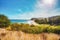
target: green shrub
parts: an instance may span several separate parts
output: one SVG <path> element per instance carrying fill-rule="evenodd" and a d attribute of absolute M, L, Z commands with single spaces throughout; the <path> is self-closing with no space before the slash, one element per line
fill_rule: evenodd
<path fill-rule="evenodd" d="M 34 25 L 24 24 L 22 24 L 15 23 L 11 25 L 11 30 L 20 31 L 20 30 L 26 33 L 35 33 L 35 34 L 47 32 L 50 33 L 55 33 L 60 34 L 60 26 L 54 26 L 48 25 L 44 24 L 46 25 L 43 24 L 38 26 Z"/>
<path fill-rule="evenodd" d="M 48 33 L 53 33 L 60 34 L 60 27 L 56 26 L 58 27 L 54 26 L 51 26 L 47 28 Z"/>
<path fill-rule="evenodd" d="M 54 33 L 59 34 L 60 34 L 60 26 L 57 26 L 57 27 L 54 32 Z"/>
<path fill-rule="evenodd" d="M 15 24 L 11 24 L 11 30 L 19 31 L 20 29 L 20 24 L 14 23 Z"/>
<path fill-rule="evenodd" d="M 48 34 L 49 33 L 53 33 L 54 31 L 54 29 L 50 27 L 47 29 Z"/>
<path fill-rule="evenodd" d="M 6 17 L 8 16 L 2 15 L 0 13 L 0 28 L 7 27 L 10 25 L 10 20 Z"/>

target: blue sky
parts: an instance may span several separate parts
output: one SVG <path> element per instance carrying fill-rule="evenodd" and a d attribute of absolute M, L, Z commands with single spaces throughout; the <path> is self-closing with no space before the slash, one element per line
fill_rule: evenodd
<path fill-rule="evenodd" d="M 35 17 L 48 17 L 58 15 L 60 15 L 60 0 L 55 0 L 51 1 L 45 0 L 46 1 L 42 0 L 0 0 L 0 14 L 4 14 L 4 15 L 8 16 L 9 19 L 29 19 Z"/>

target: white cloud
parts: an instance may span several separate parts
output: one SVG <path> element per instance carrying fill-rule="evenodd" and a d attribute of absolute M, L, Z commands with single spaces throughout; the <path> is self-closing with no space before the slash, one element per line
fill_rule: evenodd
<path fill-rule="evenodd" d="M 37 8 L 46 9 L 44 10 L 49 9 L 50 9 L 54 8 L 57 2 L 57 0 L 37 0 L 36 7 Z"/>
<path fill-rule="evenodd" d="M 57 10 L 51 10 L 54 9 L 54 7 L 56 4 L 53 5 L 53 4 L 51 8 L 48 8 L 48 6 L 46 6 L 45 4 L 41 3 L 41 1 L 40 0 L 36 0 L 36 3 L 34 8 L 34 11 L 26 12 L 22 14 L 18 14 L 17 15 L 12 17 L 13 19 L 30 19 L 30 18 L 35 18 L 36 17 L 37 18 L 37 17 L 49 17 L 49 16 L 59 15 L 60 12 L 57 12 L 58 9 Z M 20 12 L 23 12 L 21 9 L 19 9 Z M 18 16 L 17 16 L 18 15 Z"/>

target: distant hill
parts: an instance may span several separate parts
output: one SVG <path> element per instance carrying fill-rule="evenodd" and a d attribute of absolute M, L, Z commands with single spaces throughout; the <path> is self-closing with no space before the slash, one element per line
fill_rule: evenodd
<path fill-rule="evenodd" d="M 34 18 L 30 19 L 33 20 L 37 23 L 41 24 L 45 24 L 56 25 L 60 25 L 60 15 L 56 16 L 54 16 L 46 18 Z"/>

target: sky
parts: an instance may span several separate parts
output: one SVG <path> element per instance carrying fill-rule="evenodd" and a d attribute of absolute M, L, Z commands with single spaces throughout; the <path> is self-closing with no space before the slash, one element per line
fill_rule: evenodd
<path fill-rule="evenodd" d="M 9 19 L 29 19 L 34 18 L 45 17 L 49 17 L 53 16 L 60 15 L 60 0 L 0 0 L 0 14 L 4 14 L 4 15 L 8 16 Z"/>

